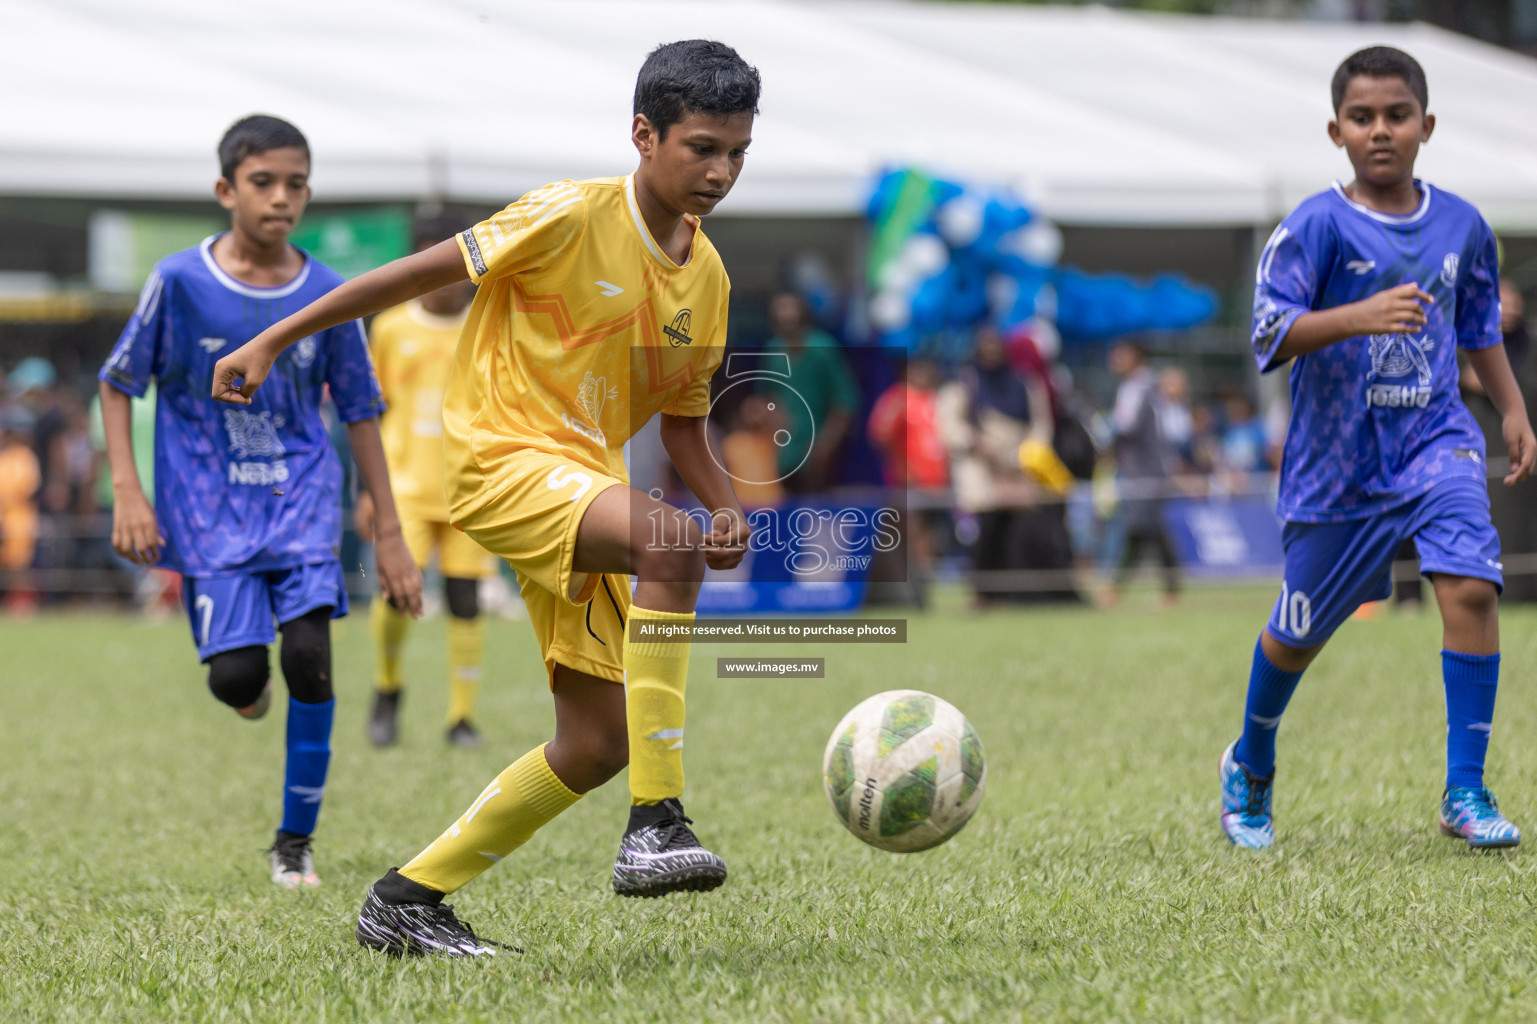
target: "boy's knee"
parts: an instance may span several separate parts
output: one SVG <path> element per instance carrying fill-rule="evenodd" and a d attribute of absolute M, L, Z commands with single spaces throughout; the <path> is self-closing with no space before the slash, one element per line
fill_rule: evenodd
<path fill-rule="evenodd" d="M 636 554 L 636 573 L 640 580 L 663 583 L 696 583 L 703 580 L 706 565 L 702 532 L 690 521 L 690 528 L 677 543 L 662 545 L 646 545 Z"/>
<path fill-rule="evenodd" d="M 240 709 L 249 707 L 258 700 L 270 677 L 267 648 L 257 645 L 217 653 L 208 660 L 209 673 L 207 683 L 210 692 L 219 700 L 229 706 Z"/>
<path fill-rule="evenodd" d="M 328 606 L 313 611 L 281 625 L 282 639 L 280 662 L 291 696 L 301 703 L 322 703 L 333 699 L 329 626 L 332 609 Z"/>
<path fill-rule="evenodd" d="M 1461 578 L 1451 585 L 1451 595 L 1453 600 L 1465 613 L 1480 617 L 1496 614 L 1498 605 L 1498 590 L 1492 582 L 1475 578 Z"/>

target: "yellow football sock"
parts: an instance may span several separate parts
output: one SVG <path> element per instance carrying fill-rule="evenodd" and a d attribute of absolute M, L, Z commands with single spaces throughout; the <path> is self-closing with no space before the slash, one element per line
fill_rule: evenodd
<path fill-rule="evenodd" d="M 670 613 L 632 606 L 623 655 L 626 684 L 626 705 L 629 748 L 629 780 L 633 804 L 651 804 L 681 796 L 684 786 L 682 759 L 685 711 L 684 698 L 691 644 L 686 642 L 637 641 L 629 638 L 646 622 L 692 624 L 694 613 Z"/>
<path fill-rule="evenodd" d="M 473 719 L 481 677 L 486 630 L 484 618 L 465 619 L 450 616 L 448 622 L 449 697 L 447 719 L 449 725 Z"/>
<path fill-rule="evenodd" d="M 536 831 L 581 798 L 554 776 L 545 757 L 545 745 L 538 746 L 510 765 L 481 794 L 450 828 L 400 870 L 401 875 L 439 892 L 453 893 L 528 840 Z"/>
<path fill-rule="evenodd" d="M 378 690 L 385 693 L 397 693 L 403 687 L 400 672 L 400 651 L 411 620 L 405 615 L 395 610 L 380 596 L 371 601 L 370 624 L 375 656 L 375 684 Z"/>

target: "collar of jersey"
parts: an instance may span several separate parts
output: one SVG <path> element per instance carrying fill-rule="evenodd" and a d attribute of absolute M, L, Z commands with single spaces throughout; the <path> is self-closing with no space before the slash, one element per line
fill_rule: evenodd
<path fill-rule="evenodd" d="M 450 315 L 436 314 L 426 310 L 419 300 L 410 301 L 407 306 L 408 315 L 421 326 L 440 330 L 457 329 L 463 326 L 469 311 L 468 303 L 458 314 Z"/>
<path fill-rule="evenodd" d="M 673 262 L 656 243 L 643 219 L 634 194 L 633 173 L 623 178 L 625 195 L 628 208 L 641 241 L 652 258 L 666 269 L 673 270 L 684 269 L 692 264 L 700 234 L 698 218 L 684 213 L 684 219 L 689 222 L 694 229 L 695 235 L 690 247 L 689 260 L 680 266 Z"/>
<path fill-rule="evenodd" d="M 293 279 L 281 286 L 270 288 L 257 287 L 242 283 L 229 276 L 218 264 L 211 252 L 211 246 L 220 235 L 213 235 L 204 239 L 199 248 L 203 260 L 210 273 L 223 285 L 230 290 L 247 297 L 262 299 L 274 299 L 286 297 L 304 285 L 310 272 L 312 261 L 308 254 L 300 250 L 305 259 L 300 271 Z"/>
<path fill-rule="evenodd" d="M 1419 179 L 1413 179 L 1415 186 L 1422 192 L 1422 202 L 1416 211 L 1410 214 L 1398 215 L 1385 213 L 1371 209 L 1350 199 L 1344 190 L 1343 184 L 1337 179 L 1332 182 L 1331 188 L 1341 200 L 1353 209 L 1381 223 L 1401 225 L 1414 223 L 1422 219 L 1428 211 L 1431 201 L 1432 190 L 1430 186 Z"/>

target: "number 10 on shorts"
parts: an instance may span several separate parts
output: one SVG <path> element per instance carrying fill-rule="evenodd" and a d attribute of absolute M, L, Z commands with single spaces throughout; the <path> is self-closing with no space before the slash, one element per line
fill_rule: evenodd
<path fill-rule="evenodd" d="M 1311 627 L 1311 603 L 1307 594 L 1301 591 L 1291 592 L 1284 579 L 1277 614 L 1277 629 L 1299 639 L 1307 635 Z"/>

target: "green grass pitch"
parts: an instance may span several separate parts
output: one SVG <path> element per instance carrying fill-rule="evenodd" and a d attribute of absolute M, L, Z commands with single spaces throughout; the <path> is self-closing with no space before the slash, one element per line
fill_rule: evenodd
<path fill-rule="evenodd" d="M 307 894 L 275 890 L 262 853 L 279 814 L 283 705 L 261 723 L 245 723 L 207 695 L 185 626 L 83 614 L 0 622 L 0 1021 L 958 1021 L 1537 1020 L 1537 853 L 1476 854 L 1435 831 L 1444 737 L 1437 616 L 1349 623 L 1303 682 L 1281 733 L 1277 849 L 1259 857 L 1230 849 L 1217 827 L 1216 760 L 1238 729 L 1252 643 L 1271 600 L 1266 590 L 1207 590 L 1166 614 L 1134 597 L 1122 611 L 967 613 L 956 593 L 911 622 L 907 645 L 817 645 L 802 652 L 827 657 L 826 680 L 715 680 L 717 655 L 801 653 L 795 647 L 701 646 L 690 686 L 687 805 L 705 842 L 727 859 L 732 877 L 719 892 L 631 902 L 612 896 L 608 878 L 628 799 L 622 777 L 583 801 L 452 901 L 483 934 L 522 942 L 528 953 L 491 962 L 396 961 L 360 950 L 350 931 L 365 886 L 435 837 L 504 765 L 548 734 L 553 714 L 526 624 L 492 626 L 479 751 L 449 750 L 443 742 L 442 620 L 421 623 L 408 646 L 402 746 L 378 753 L 363 738 L 370 659 L 363 615 L 339 629 L 336 753 L 316 847 L 324 888 Z M 834 723 L 863 696 L 896 686 L 931 690 L 956 704 L 977 725 L 988 755 L 988 794 L 974 821 L 947 846 L 907 857 L 872 851 L 847 834 L 821 794 L 820 756 Z M 1502 617 L 1506 659 L 1489 778 L 1509 814 L 1537 844 L 1537 712 L 1530 687 L 1537 664 L 1537 611 L 1512 607 Z"/>

